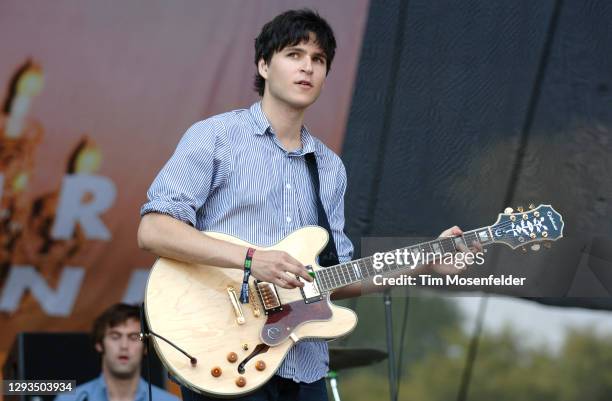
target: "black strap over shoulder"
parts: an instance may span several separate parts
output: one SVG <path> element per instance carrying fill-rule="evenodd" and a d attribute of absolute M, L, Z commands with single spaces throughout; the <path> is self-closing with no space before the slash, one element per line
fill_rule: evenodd
<path fill-rule="evenodd" d="M 319 265 L 325 267 L 339 264 L 337 250 L 328 218 L 323 206 L 320 195 L 320 182 L 317 163 L 315 154 L 312 152 L 305 155 L 306 162 L 313 184 L 315 191 L 318 220 L 318 224 L 325 229 L 326 229 L 329 235 L 329 240 L 325 247 L 319 255 Z"/>

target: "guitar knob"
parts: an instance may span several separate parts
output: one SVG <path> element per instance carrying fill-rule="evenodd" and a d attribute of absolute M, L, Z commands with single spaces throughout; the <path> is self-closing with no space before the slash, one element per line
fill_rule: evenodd
<path fill-rule="evenodd" d="M 211 369 L 211 375 L 214 377 L 220 377 L 222 373 L 222 371 L 220 367 L 215 367 Z"/>
<path fill-rule="evenodd" d="M 246 384 L 246 379 L 242 376 L 240 376 L 236 379 L 235 384 L 239 387 L 244 387 Z"/>
<path fill-rule="evenodd" d="M 230 352 L 227 356 L 227 360 L 231 363 L 233 363 L 237 361 L 238 357 L 238 355 L 234 352 Z"/>
<path fill-rule="evenodd" d="M 510 214 L 513 213 L 514 210 L 512 208 L 508 207 L 504 209 L 504 213 L 506 214 Z"/>
<path fill-rule="evenodd" d="M 524 209 L 523 206 L 517 206 L 517 210 L 522 213 L 523 211 L 524 213 Z"/>
<path fill-rule="evenodd" d="M 538 251 L 540 250 L 540 245 L 538 244 L 533 244 L 531 247 L 532 250 L 537 252 Z"/>
<path fill-rule="evenodd" d="M 266 367 L 266 365 L 264 361 L 263 360 L 259 360 L 256 364 L 256 366 L 255 366 L 258 371 L 263 371 Z"/>

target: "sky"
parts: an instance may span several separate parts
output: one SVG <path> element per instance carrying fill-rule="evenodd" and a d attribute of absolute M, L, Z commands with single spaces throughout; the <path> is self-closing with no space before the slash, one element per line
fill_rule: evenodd
<path fill-rule="evenodd" d="M 526 300 L 499 296 L 489 298 L 484 325 L 484 330 L 488 332 L 498 332 L 508 326 L 512 327 L 516 332 L 525 334 L 525 343 L 530 346 L 547 347 L 552 351 L 558 351 L 563 344 L 564 339 L 570 328 L 588 328 L 594 330 L 599 334 L 612 336 L 612 312 L 591 310 L 578 308 L 570 308 L 549 306 Z M 473 332 L 481 297 L 479 296 L 468 295 L 460 297 L 453 297 L 465 314 L 464 329 L 469 333 Z"/>

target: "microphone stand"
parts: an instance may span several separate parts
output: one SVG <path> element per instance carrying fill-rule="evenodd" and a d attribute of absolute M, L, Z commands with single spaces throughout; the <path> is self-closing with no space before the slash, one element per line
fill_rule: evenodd
<path fill-rule="evenodd" d="M 388 359 L 389 382 L 390 400 L 393 401 L 397 401 L 397 376 L 394 351 L 393 331 L 392 314 L 391 290 L 387 288 L 384 292 L 383 299 L 385 311 L 386 331 L 386 336 Z"/>

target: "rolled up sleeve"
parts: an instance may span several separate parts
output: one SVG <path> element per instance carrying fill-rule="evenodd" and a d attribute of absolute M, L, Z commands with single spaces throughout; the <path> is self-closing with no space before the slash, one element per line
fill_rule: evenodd
<path fill-rule="evenodd" d="M 211 119 L 207 119 L 194 124 L 186 131 L 173 154 L 158 174 L 147 192 L 148 201 L 142 207 L 140 211 L 141 216 L 150 213 L 161 213 L 190 224 L 195 227 L 197 223 L 197 212 L 207 200 L 210 193 L 226 180 L 228 168 L 226 155 L 229 150 L 223 131 L 222 125 Z"/>

